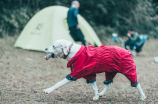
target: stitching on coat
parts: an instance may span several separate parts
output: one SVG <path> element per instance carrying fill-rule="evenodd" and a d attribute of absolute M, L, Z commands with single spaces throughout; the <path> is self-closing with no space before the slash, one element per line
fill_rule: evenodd
<path fill-rule="evenodd" d="M 134 66 L 133 64 L 133 67 L 128 70 L 123 74 L 125 74 L 131 70 Z"/>

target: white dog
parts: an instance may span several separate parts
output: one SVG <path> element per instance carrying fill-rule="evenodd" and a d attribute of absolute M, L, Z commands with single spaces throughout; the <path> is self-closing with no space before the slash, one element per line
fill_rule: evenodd
<path fill-rule="evenodd" d="M 71 67 L 71 74 L 67 75 L 66 78 L 56 84 L 50 88 L 44 89 L 44 93 L 48 94 L 52 92 L 62 86 L 70 82 L 75 81 L 83 76 L 86 80 L 87 78 L 87 83 L 91 83 L 92 87 L 94 91 L 95 95 L 92 100 L 97 100 L 100 98 L 99 97 L 103 96 L 110 87 L 113 80 L 112 80 L 116 74 L 117 73 L 119 72 L 125 75 L 131 82 L 131 86 L 137 88 L 141 96 L 141 100 L 145 100 L 146 99 L 145 95 L 142 90 L 140 85 L 137 81 L 136 71 L 135 69 L 135 65 L 132 58 L 131 53 L 126 50 L 123 49 L 116 46 L 107 46 L 103 45 L 99 47 L 94 47 L 90 46 L 86 47 L 85 46 L 76 44 L 66 40 L 61 39 L 54 42 L 53 45 L 48 48 L 45 49 L 47 54 L 45 57 L 46 61 L 47 60 L 52 57 L 53 58 L 62 58 L 67 59 L 68 63 L 68 67 Z M 105 71 L 106 75 L 106 79 L 103 84 L 106 84 L 105 88 L 99 94 L 98 91 L 98 86 L 97 88 L 95 77 L 96 77 L 96 73 L 100 73 Z M 102 54 L 105 56 L 98 56 Z M 120 65 L 122 65 L 120 70 Z M 126 54 L 124 53 L 122 52 L 126 52 Z M 76 61 L 80 61 L 79 63 Z M 106 53 L 105 55 L 103 54 Z M 107 70 L 102 70 L 105 69 Z M 74 71 L 77 70 L 79 71 Z"/>

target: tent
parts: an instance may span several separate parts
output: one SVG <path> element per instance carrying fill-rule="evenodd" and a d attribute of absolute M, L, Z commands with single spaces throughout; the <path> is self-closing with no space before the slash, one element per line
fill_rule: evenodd
<path fill-rule="evenodd" d="M 74 42 L 74 41 L 69 33 L 68 29 L 67 20 L 67 15 L 68 9 L 67 7 L 59 6 L 50 6 L 40 11 L 32 17 L 23 30 L 17 40 L 14 46 L 17 47 L 19 47 L 23 49 L 33 50 L 40 51 L 44 51 L 45 48 L 52 45 L 54 41 L 60 39 L 65 39 Z M 96 45 L 100 47 L 101 43 L 99 39 L 96 34 L 92 28 L 87 22 L 81 15 L 78 15 L 78 19 L 80 27 L 84 35 L 86 41 L 92 45 Z"/>

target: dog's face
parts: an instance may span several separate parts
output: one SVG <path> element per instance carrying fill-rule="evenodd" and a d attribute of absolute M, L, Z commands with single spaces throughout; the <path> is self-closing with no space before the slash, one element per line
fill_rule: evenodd
<path fill-rule="evenodd" d="M 57 40 L 59 41 L 55 41 L 52 46 L 49 47 L 45 49 L 45 50 L 47 54 L 45 57 L 46 61 L 47 60 L 52 57 L 53 58 L 64 58 L 64 56 L 68 54 L 68 46 L 67 41 L 63 40 Z"/>

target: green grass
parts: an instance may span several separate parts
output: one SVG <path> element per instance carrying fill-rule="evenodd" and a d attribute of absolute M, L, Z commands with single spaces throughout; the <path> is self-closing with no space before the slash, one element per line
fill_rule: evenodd
<path fill-rule="evenodd" d="M 157 82 L 158 76 L 158 63 L 153 63 L 153 57 L 158 55 L 158 40 L 151 39 L 146 43 L 143 51 L 138 57 L 134 58 L 137 68 L 138 79 L 147 97 L 146 101 L 144 102 L 140 100 L 140 96 L 137 89 L 131 87 L 129 80 L 125 76 L 121 74 L 117 74 L 112 85 L 112 86 L 105 96 L 104 96 L 98 101 L 93 101 L 92 99 L 94 95 L 93 91 L 90 84 L 86 84 L 85 79 L 80 79 L 76 81 L 62 87 L 48 95 L 43 94 L 43 89 L 50 87 L 64 78 L 68 74 L 70 73 L 70 69 L 66 68 L 66 60 L 55 59 L 51 59 L 47 61 L 43 58 L 45 53 L 29 51 L 20 49 L 13 48 L 13 44 L 15 43 L 16 37 L 9 37 L 5 39 L 0 39 L 0 104 L 20 104 L 24 103 L 29 104 L 84 104 L 158 104 L 158 80 Z M 104 88 L 103 82 L 104 80 L 104 73 L 97 75 L 97 84 L 100 91 Z M 32 92 L 37 90 L 37 93 Z M 115 44 L 114 42 L 109 44 Z"/>

